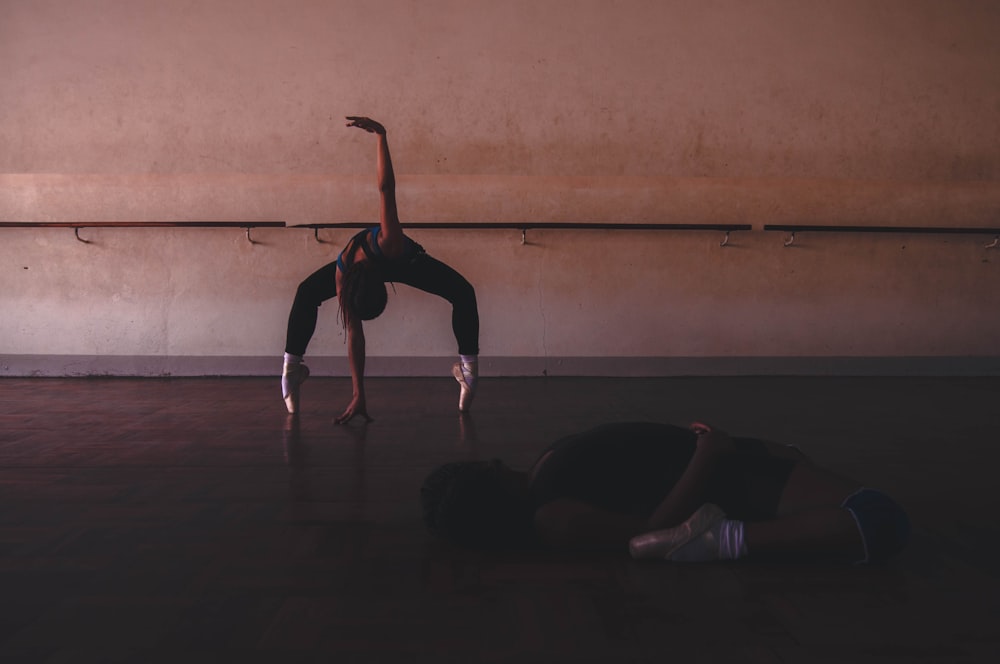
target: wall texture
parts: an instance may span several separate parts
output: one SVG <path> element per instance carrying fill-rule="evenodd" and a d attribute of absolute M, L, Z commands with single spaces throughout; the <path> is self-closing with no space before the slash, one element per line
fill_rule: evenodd
<path fill-rule="evenodd" d="M 1000 227 L 1000 4 L 986 0 L 712 0 L 308 1 L 5 0 L 0 7 L 0 221 L 285 220 L 288 224 L 377 219 L 373 138 L 344 126 L 343 115 L 367 114 L 387 124 L 397 174 L 401 215 L 405 221 L 555 221 L 752 223 L 720 248 L 721 232 L 530 231 L 523 246 L 519 231 L 413 231 L 412 236 L 475 283 L 480 301 L 485 373 L 567 373 L 1000 372 L 1000 249 L 985 249 L 993 235 L 799 234 L 791 247 L 764 223 Z M 79 243 L 70 229 L 0 229 L 0 375 L 120 373 L 273 373 L 282 348 L 288 309 L 298 281 L 335 256 L 348 233 L 287 228 L 254 230 L 252 245 L 239 229 L 82 229 Z M 454 348 L 446 303 L 399 285 L 386 314 L 367 327 L 371 373 L 445 373 Z M 343 372 L 345 348 L 331 301 L 309 351 L 319 372 Z"/>

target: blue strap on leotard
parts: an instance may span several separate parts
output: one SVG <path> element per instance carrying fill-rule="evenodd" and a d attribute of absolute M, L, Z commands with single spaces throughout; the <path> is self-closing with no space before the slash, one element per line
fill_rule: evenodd
<path fill-rule="evenodd" d="M 378 242 L 378 236 L 381 230 L 381 226 L 374 226 L 356 234 L 344 249 L 352 254 L 359 243 L 366 256 L 375 262 L 388 260 L 384 255 Z M 404 243 L 405 249 L 402 258 L 409 259 L 424 250 L 408 237 L 404 235 Z M 344 250 L 336 258 L 336 263 L 340 272 L 346 272 L 348 266 L 343 259 Z M 370 243 L 363 240 L 366 234 L 370 236 Z"/>
<path fill-rule="evenodd" d="M 373 258 L 382 258 L 382 253 L 377 241 L 377 237 L 380 227 L 375 226 L 358 233 L 353 236 L 344 249 L 353 254 L 355 248 L 359 242 L 366 256 Z M 347 266 L 343 260 L 344 250 L 338 254 L 336 261 L 337 267 L 342 273 L 347 271 Z M 368 245 L 362 240 L 365 234 L 371 235 L 371 244 L 375 251 L 370 249 Z"/>
<path fill-rule="evenodd" d="M 370 236 L 371 240 L 370 242 L 372 251 L 371 255 L 376 258 L 383 259 L 383 254 L 378 241 L 378 235 L 380 231 L 380 226 L 375 226 L 370 229 Z M 366 255 L 370 252 L 366 251 Z"/>

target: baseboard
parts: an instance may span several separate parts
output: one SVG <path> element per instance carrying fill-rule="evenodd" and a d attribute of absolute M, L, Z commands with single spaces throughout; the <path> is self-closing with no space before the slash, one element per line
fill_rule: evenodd
<path fill-rule="evenodd" d="M 480 376 L 580 376 L 613 377 L 735 376 L 789 375 L 799 376 L 1000 376 L 1000 356 L 868 357 L 480 357 Z M 281 370 L 281 356 L 170 356 L 0 355 L 0 377 L 70 377 L 103 376 L 167 377 L 226 376 L 276 376 Z M 454 357 L 369 357 L 366 362 L 366 375 L 397 377 L 449 376 Z M 306 358 L 313 376 L 349 376 L 346 357 L 316 356 Z"/>

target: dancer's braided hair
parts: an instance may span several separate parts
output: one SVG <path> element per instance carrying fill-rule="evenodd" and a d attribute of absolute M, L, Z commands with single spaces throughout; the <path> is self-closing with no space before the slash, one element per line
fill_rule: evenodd
<path fill-rule="evenodd" d="M 342 322 L 346 328 L 349 320 L 356 317 L 362 321 L 376 319 L 384 310 L 387 303 L 387 292 L 384 281 L 378 268 L 367 261 L 360 261 L 347 268 L 342 277 L 341 286 L 342 292 L 340 297 Z"/>
<path fill-rule="evenodd" d="M 355 317 L 362 321 L 375 319 L 384 311 L 387 303 L 387 292 L 382 274 L 378 267 L 366 260 L 351 263 L 343 273 L 341 281 L 340 306 L 340 316 L 345 329 L 348 325 L 349 321 Z M 356 246 L 357 237 L 345 250 L 346 255 L 352 255 Z"/>

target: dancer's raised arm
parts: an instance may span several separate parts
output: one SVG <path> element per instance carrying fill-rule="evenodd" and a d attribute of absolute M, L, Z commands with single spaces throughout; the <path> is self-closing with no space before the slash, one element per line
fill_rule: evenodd
<path fill-rule="evenodd" d="M 396 258 L 402 255 L 405 247 L 402 228 L 399 220 L 395 192 L 395 177 L 388 145 L 386 128 L 381 124 L 367 117 L 355 116 L 347 116 L 349 127 L 357 127 L 377 135 L 377 175 L 380 194 L 380 234 L 378 239 L 380 248 L 387 258 Z"/>

